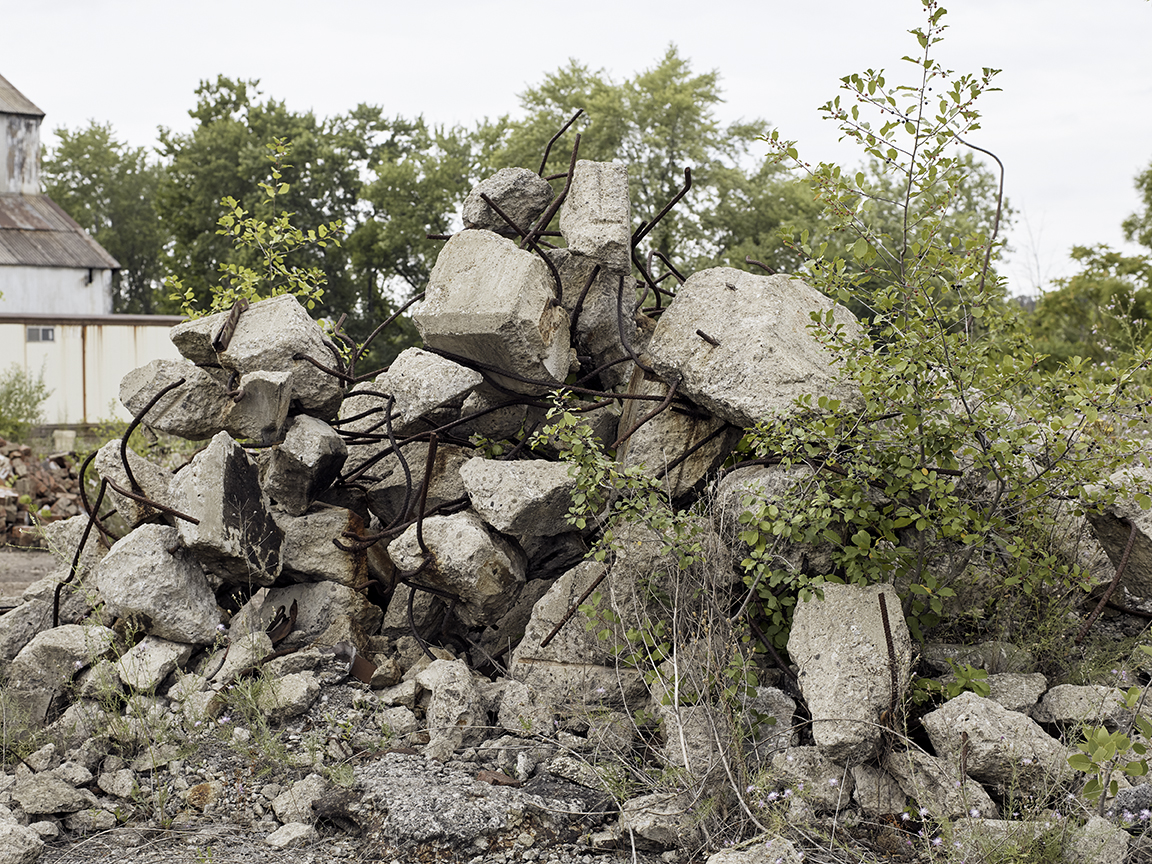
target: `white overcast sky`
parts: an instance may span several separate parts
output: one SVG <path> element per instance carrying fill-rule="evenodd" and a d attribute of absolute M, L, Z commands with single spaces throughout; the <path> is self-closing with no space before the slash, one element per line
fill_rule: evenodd
<path fill-rule="evenodd" d="M 818 106 L 836 94 L 840 76 L 870 68 L 886 68 L 890 82 L 913 68 L 899 59 L 917 49 L 907 31 L 925 21 L 920 0 L 703 0 L 534 2 L 497 0 L 352 0 L 255 2 L 210 0 L 36 0 L 5 9 L 0 72 L 46 113 L 44 143 L 58 126 L 77 127 L 91 119 L 111 123 L 120 138 L 136 146 L 153 146 L 158 125 L 188 131 L 197 82 L 218 75 L 261 79 L 264 94 L 287 102 L 289 109 L 330 117 L 363 102 L 382 105 L 386 115 L 423 116 L 435 123 L 465 123 L 518 111 L 517 95 L 572 58 L 622 79 L 655 64 L 673 42 L 697 71 L 718 70 L 726 100 L 719 112 L 721 122 L 762 117 L 799 144 L 802 157 L 857 163 L 857 150 L 838 142 L 834 124 L 819 121 Z M 1067 254 L 1073 244 L 1107 243 L 1124 249 L 1119 223 L 1139 205 L 1132 178 L 1152 161 L 1152 2 L 1142 0 L 951 0 L 939 60 L 959 72 L 999 67 L 1001 92 L 983 98 L 983 128 L 972 141 L 998 154 L 1005 164 L 1007 196 L 1018 213 L 1008 271 L 1014 293 L 1034 293 L 1035 286 L 1074 271 Z"/>

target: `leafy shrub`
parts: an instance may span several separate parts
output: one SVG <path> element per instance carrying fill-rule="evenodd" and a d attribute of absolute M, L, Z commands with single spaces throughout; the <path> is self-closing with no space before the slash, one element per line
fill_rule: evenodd
<path fill-rule="evenodd" d="M 44 384 L 42 374 L 34 378 L 17 364 L 13 363 L 7 370 L 0 374 L 0 437 L 11 440 L 21 440 L 26 438 L 32 427 L 43 422 L 42 406 L 52 391 Z"/>

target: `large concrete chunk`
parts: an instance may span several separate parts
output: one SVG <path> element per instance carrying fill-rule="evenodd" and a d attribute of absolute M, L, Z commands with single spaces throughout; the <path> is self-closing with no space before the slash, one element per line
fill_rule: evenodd
<path fill-rule="evenodd" d="M 631 212 L 628 191 L 628 177 L 627 166 L 617 163 L 600 163 L 580 159 L 576 164 L 570 190 L 560 210 L 560 230 L 572 252 L 592 259 L 617 273 L 627 273 L 630 269 L 631 245 Z"/>
<path fill-rule="evenodd" d="M 515 535 L 552 536 L 571 530 L 565 516 L 572 504 L 571 495 L 576 483 L 567 464 L 542 461 L 506 461 L 472 458 L 461 467 L 460 476 L 476 510 L 487 523 L 500 532 Z"/>
<path fill-rule="evenodd" d="M 12 699 L 10 704 L 15 714 L 9 721 L 14 729 L 22 729 L 21 720 L 36 727 L 43 724 L 50 704 L 67 689 L 77 672 L 109 651 L 115 637 L 114 631 L 100 626 L 64 625 L 38 633 L 17 655 L 10 666 L 7 690 Z"/>
<path fill-rule="evenodd" d="M 282 443 L 271 452 L 263 471 L 263 487 L 270 497 L 293 516 L 301 516 L 317 496 L 327 489 L 337 477 L 347 458 L 348 448 L 339 434 L 325 422 L 307 415 L 299 415 L 292 419 Z"/>
<path fill-rule="evenodd" d="M 340 381 L 304 359 L 293 359 L 298 355 L 305 355 L 325 365 L 334 365 L 335 361 L 320 328 L 294 296 L 286 294 L 253 303 L 238 319 L 235 330 L 226 348 L 217 354 L 211 343 L 227 321 L 230 313 L 224 312 L 179 324 L 171 330 L 171 339 L 183 356 L 198 365 L 218 364 L 226 370 L 241 376 L 260 371 L 290 373 L 293 398 L 305 412 L 324 419 L 333 417 L 343 396 Z"/>
<path fill-rule="evenodd" d="M 799 682 L 813 719 L 813 737 L 823 753 L 834 762 L 852 765 L 875 757 L 882 737 L 885 714 L 901 704 L 911 667 L 911 642 L 898 597 L 890 585 L 859 586 L 830 584 L 822 585 L 824 597 L 797 603 L 788 646 L 789 654 L 799 667 Z M 884 593 L 896 664 L 894 676 L 878 597 Z"/>
<path fill-rule="evenodd" d="M 370 476 L 380 478 L 367 489 L 367 505 L 386 526 L 401 515 L 407 503 L 408 512 L 415 514 L 419 501 L 420 490 L 424 480 L 429 444 L 417 441 L 400 448 L 408 468 L 407 475 L 395 453 L 386 456 L 370 470 Z M 474 454 L 474 449 L 441 443 L 437 448 L 432 468 L 432 477 L 425 496 L 425 513 L 442 505 L 459 499 L 467 494 L 459 471 Z"/>
<path fill-rule="evenodd" d="M 446 761 L 465 740 L 476 740 L 477 733 L 483 734 L 483 727 L 487 727 L 487 714 L 475 686 L 471 670 L 463 662 L 440 659 L 433 662 L 415 676 L 417 683 L 431 692 L 431 700 L 427 710 L 427 722 L 430 739 L 425 754 L 442 762 Z"/>
<path fill-rule="evenodd" d="M 128 448 L 127 454 L 132 473 L 140 487 L 138 493 L 161 504 L 168 504 L 168 488 L 173 473 L 151 463 Z M 98 451 L 94 461 L 98 474 L 124 489 L 133 491 L 122 461 L 119 440 L 111 440 Z M 109 488 L 108 493 L 117 512 L 131 528 L 157 515 L 158 511 L 152 507 L 122 495 Z"/>
<path fill-rule="evenodd" d="M 554 196 L 551 185 L 533 171 L 518 167 L 506 167 L 477 184 L 464 201 L 462 215 L 465 227 L 471 229 L 480 228 L 514 238 L 517 233 L 480 196 L 484 194 L 519 227 L 527 232 L 548 207 Z"/>
<path fill-rule="evenodd" d="M 97 567 L 94 578 L 111 614 L 120 617 L 136 613 L 151 623 L 146 628 L 152 635 L 177 642 L 193 644 L 211 644 L 216 637 L 220 616 L 213 593 L 200 565 L 187 551 L 179 548 L 177 530 L 163 525 L 149 524 L 139 527 L 116 543 Z"/>
<path fill-rule="evenodd" d="M 454 353 L 551 386 L 563 382 L 570 366 L 569 319 L 564 309 L 556 304 L 554 280 L 546 264 L 535 253 L 519 249 L 514 242 L 486 231 L 464 231 L 453 236 L 443 248 L 432 271 L 426 295 L 413 317 L 426 346 Z M 536 392 L 541 388 L 505 377 L 501 383 L 519 392 Z"/>
<path fill-rule="evenodd" d="M 409 348 L 400 354 L 387 370 L 376 378 L 374 389 L 394 396 L 393 415 L 393 431 L 399 434 L 411 429 L 420 418 L 437 408 L 449 405 L 459 407 L 469 393 L 484 380 L 480 373 L 439 356 L 418 348 Z"/>
<path fill-rule="evenodd" d="M 1134 526 L 1135 532 L 1121 584 L 1129 592 L 1140 597 L 1152 597 L 1152 510 L 1145 510 L 1136 502 L 1135 493 L 1152 490 L 1152 469 L 1136 463 L 1108 477 L 1108 485 L 1124 490 L 1114 503 L 1104 508 L 1102 512 L 1088 513 L 1091 526 L 1114 568 L 1118 567 L 1125 554 L 1130 534 Z"/>
<path fill-rule="evenodd" d="M 353 512 L 342 508 L 324 507 L 303 516 L 295 517 L 285 514 L 276 514 L 276 522 L 284 533 L 282 548 L 283 574 L 295 581 L 330 581 L 358 589 L 368 582 L 368 564 L 366 551 L 346 551 L 336 546 L 333 541 L 339 540 L 347 546 L 349 541 L 343 537 L 345 532 L 364 534 L 364 522 Z"/>
<path fill-rule="evenodd" d="M 351 588 L 332 582 L 298 584 L 285 588 L 276 588 L 269 591 L 257 615 L 257 623 L 250 625 L 255 630 L 264 631 L 280 609 L 288 613 L 295 602 L 297 609 L 297 617 L 292 629 L 284 639 L 276 644 L 277 650 L 290 651 L 308 645 L 318 648 L 329 648 L 341 641 L 351 641 L 360 653 L 369 654 L 369 638 L 379 628 L 382 617 L 381 609 Z"/>
<path fill-rule="evenodd" d="M 980 781 L 1039 794 L 1051 788 L 1053 783 L 1065 783 L 1072 779 L 1073 773 L 1067 762 L 1070 751 L 1050 736 L 1032 718 L 1006 709 L 998 703 L 966 691 L 921 719 L 937 754 L 958 761 L 963 748 L 968 775 Z"/>
<path fill-rule="evenodd" d="M 932 756 L 918 750 L 900 751 L 885 750 L 881 758 L 881 767 L 899 783 L 906 796 L 927 807 L 934 817 L 947 819 L 968 816 L 974 809 L 980 816 L 995 817 L 1000 814 L 996 805 L 982 786 L 960 773 L 958 762 Z"/>
<path fill-rule="evenodd" d="M 832 356 L 809 329 L 811 312 L 834 310 L 834 319 L 851 337 L 861 332 L 859 323 L 847 309 L 836 304 L 802 282 L 784 275 L 761 276 L 730 268 L 715 268 L 694 273 L 680 288 L 675 298 L 660 318 L 648 348 L 651 365 L 668 382 L 681 378 L 680 392 L 719 417 L 744 428 L 771 414 L 791 412 L 796 397 L 826 395 L 851 403 L 858 399 L 852 386 L 838 382 Z M 717 347 L 696 333 L 699 329 L 719 343 Z"/>
<path fill-rule="evenodd" d="M 144 421 L 147 425 L 164 432 L 192 440 L 208 439 L 224 428 L 224 416 L 233 404 L 223 385 L 207 372 L 185 360 L 155 360 L 131 372 L 122 379 L 119 392 L 120 401 L 135 417 L 147 406 L 148 402 L 169 385 L 184 379 L 183 383 L 166 393 L 147 414 Z"/>
<path fill-rule="evenodd" d="M 510 541 L 489 531 L 478 516 L 469 510 L 447 516 L 432 516 L 423 521 L 423 538 L 433 559 L 432 565 L 421 574 L 421 579 L 460 598 L 461 604 L 455 612 L 471 627 L 495 622 L 514 604 L 525 578 L 524 554 Z M 411 572 L 421 565 L 425 558 L 418 541 L 417 526 L 413 525 L 388 546 L 388 552 L 396 566 L 404 571 Z"/>
<path fill-rule="evenodd" d="M 176 520 L 181 540 L 195 554 L 206 569 L 228 582 L 241 585 L 271 586 L 280 572 L 282 532 L 270 515 L 268 498 L 259 485 L 258 471 L 242 448 L 226 433 L 221 433 L 174 478 L 170 488 L 173 505 L 183 513 L 199 520 L 199 524 Z"/>
<path fill-rule="evenodd" d="M 239 376 L 236 396 L 225 416 L 225 429 L 236 438 L 251 439 L 262 444 L 269 444 L 283 437 L 293 394 L 291 373 L 284 371 L 258 371 Z"/>
<path fill-rule="evenodd" d="M 140 693 L 154 693 L 157 688 L 177 666 L 187 662 L 193 650 L 191 645 L 174 642 L 153 636 L 147 636 L 121 656 L 114 666 L 121 681 L 128 687 Z"/>

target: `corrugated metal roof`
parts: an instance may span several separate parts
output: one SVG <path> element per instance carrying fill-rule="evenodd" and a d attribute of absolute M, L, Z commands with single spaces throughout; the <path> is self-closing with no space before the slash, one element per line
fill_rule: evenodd
<path fill-rule="evenodd" d="M 110 269 L 119 269 L 119 263 L 110 255 L 55 203 L 45 195 L 0 194 L 0 265 L 11 265 Z"/>
<path fill-rule="evenodd" d="M 5 113 L 43 117 L 44 113 L 2 76 L 0 76 L 0 113 Z"/>

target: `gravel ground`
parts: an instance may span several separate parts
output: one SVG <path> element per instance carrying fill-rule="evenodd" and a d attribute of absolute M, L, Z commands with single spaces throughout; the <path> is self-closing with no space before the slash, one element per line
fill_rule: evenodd
<path fill-rule="evenodd" d="M 55 570 L 58 565 L 57 559 L 49 552 L 42 550 L 25 550 L 12 547 L 0 547 L 0 598 L 19 597 L 27 587 Z"/>

